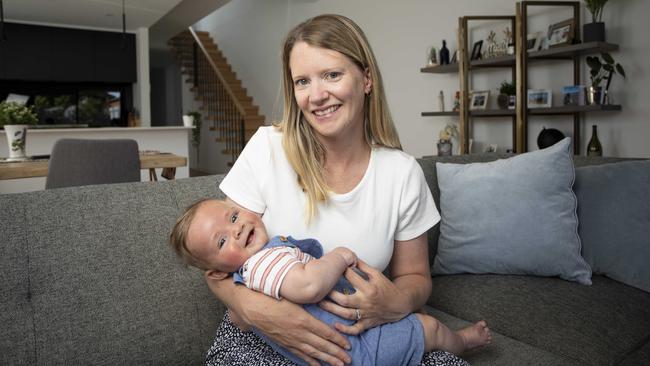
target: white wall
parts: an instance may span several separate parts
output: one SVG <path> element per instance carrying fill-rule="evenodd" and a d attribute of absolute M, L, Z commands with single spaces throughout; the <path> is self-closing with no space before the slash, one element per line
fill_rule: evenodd
<path fill-rule="evenodd" d="M 451 99 L 459 84 L 457 74 L 426 74 L 418 72 L 425 62 L 426 49 L 432 45 L 439 48 L 444 38 L 452 52 L 456 49 L 456 31 L 459 17 L 465 15 L 514 15 L 516 0 L 494 0 L 487 2 L 467 0 L 440 1 L 420 0 L 401 1 L 377 0 L 234 0 L 197 24 L 200 29 L 209 31 L 266 117 L 281 116 L 281 69 L 279 54 L 283 39 L 289 28 L 309 17 L 323 13 L 339 13 L 352 18 L 363 28 L 373 48 L 381 69 L 391 110 L 405 150 L 415 156 L 434 154 L 437 135 L 447 122 L 458 122 L 454 118 L 421 117 L 420 112 L 437 110 L 437 96 L 440 90 L 444 90 L 446 107 L 451 107 Z M 621 50 L 612 54 L 625 68 L 629 79 L 615 78 L 610 89 L 613 102 L 623 104 L 623 112 L 589 114 L 582 120 L 582 153 L 591 134 L 591 124 L 597 124 L 605 155 L 627 157 L 650 157 L 650 144 L 644 142 L 650 136 L 650 125 L 645 121 L 650 112 L 649 96 L 650 44 L 645 38 L 650 30 L 646 17 L 650 10 L 650 2 L 643 0 L 629 0 L 622 2 L 609 2 L 605 8 L 603 20 L 607 23 L 607 41 L 621 45 Z M 570 62 L 555 62 L 531 67 L 530 88 L 553 88 L 555 101 L 559 101 L 561 86 L 572 84 Z M 501 151 L 512 146 L 511 119 L 485 119 L 474 123 L 473 137 L 479 148 L 482 143 L 498 144 Z M 557 128 L 572 136 L 572 120 L 568 117 L 534 117 L 529 125 L 528 145 L 531 150 L 536 149 L 536 137 L 543 126 Z M 530 30 L 546 30 L 547 26 L 572 16 L 568 10 L 537 9 L 531 19 Z M 509 79 L 510 72 L 497 70 L 476 73 L 472 85 L 475 90 L 490 89 L 495 96 L 496 89 L 502 80 Z M 503 26 L 492 24 L 480 24 L 473 35 L 482 38 L 489 29 Z M 589 80 L 584 66 L 583 83 Z"/>
<path fill-rule="evenodd" d="M 208 32 L 226 57 L 237 76 L 241 80 L 249 95 L 253 97 L 253 102 L 260 107 L 260 113 L 266 116 L 266 125 L 281 118 L 281 99 L 276 99 L 281 96 L 279 69 L 281 69 L 280 58 L 280 50 L 287 27 L 286 20 L 288 5 L 287 0 L 270 0 L 264 1 L 244 0 L 242 1 L 232 1 L 218 9 L 194 25 L 195 29 Z M 228 157 L 220 152 L 226 146 L 215 142 L 216 134 L 208 130 L 207 122 L 203 124 L 201 149 L 198 155 L 191 148 L 191 166 L 204 172 L 217 173 L 226 171 Z M 183 111 L 198 110 L 198 104 L 187 96 L 189 88 L 184 86 Z"/>

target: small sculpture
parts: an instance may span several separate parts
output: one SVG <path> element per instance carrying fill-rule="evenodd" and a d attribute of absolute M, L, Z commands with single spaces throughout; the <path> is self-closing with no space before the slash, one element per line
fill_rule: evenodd
<path fill-rule="evenodd" d="M 445 111 L 444 99 L 444 95 L 442 90 L 441 90 L 438 96 L 438 105 L 440 113 Z"/>
<path fill-rule="evenodd" d="M 456 91 L 454 99 L 453 107 L 452 111 L 456 112 L 460 110 L 460 91 Z"/>
<path fill-rule="evenodd" d="M 486 40 L 487 46 L 486 54 L 485 56 L 486 58 L 490 58 L 495 56 L 496 46 L 496 34 L 495 32 L 491 30 Z"/>
<path fill-rule="evenodd" d="M 452 138 L 456 138 L 458 135 L 458 131 L 456 125 L 452 124 L 447 124 L 444 129 L 440 131 L 439 136 L 439 141 L 437 144 L 438 156 L 447 156 L 452 155 Z"/>
<path fill-rule="evenodd" d="M 446 42 L 444 39 L 442 42 L 442 47 L 440 50 L 440 64 L 442 65 L 449 64 L 450 62 L 450 56 L 448 48 L 446 46 Z"/>
<path fill-rule="evenodd" d="M 437 53 L 435 47 L 430 47 L 427 52 L 427 65 L 431 66 L 436 65 L 438 64 L 437 59 Z"/>

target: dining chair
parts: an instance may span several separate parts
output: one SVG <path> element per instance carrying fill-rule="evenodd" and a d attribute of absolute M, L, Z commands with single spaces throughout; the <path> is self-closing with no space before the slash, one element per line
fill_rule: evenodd
<path fill-rule="evenodd" d="M 55 142 L 51 153 L 45 187 L 47 189 L 87 185 L 115 183 L 140 181 L 140 164 L 138 144 L 134 139 L 74 139 L 64 138 Z"/>

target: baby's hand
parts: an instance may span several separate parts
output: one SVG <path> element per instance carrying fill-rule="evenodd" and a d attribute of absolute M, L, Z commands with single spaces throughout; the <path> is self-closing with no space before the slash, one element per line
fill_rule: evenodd
<path fill-rule="evenodd" d="M 349 249 L 344 247 L 338 247 L 333 250 L 333 252 L 341 256 L 345 261 L 348 266 L 356 266 L 357 262 L 357 257 L 355 253 Z"/>

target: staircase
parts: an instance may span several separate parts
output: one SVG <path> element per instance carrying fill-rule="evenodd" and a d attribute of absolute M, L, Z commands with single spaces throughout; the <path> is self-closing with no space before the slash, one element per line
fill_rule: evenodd
<path fill-rule="evenodd" d="M 253 98 L 247 95 L 247 92 L 226 59 L 211 38 L 208 32 L 196 32 L 191 27 L 172 38 L 168 43 L 180 64 L 182 74 L 186 77 L 185 82 L 190 83 L 196 101 L 200 102 L 200 108 L 203 120 L 212 123 L 208 130 L 216 132 L 216 142 L 225 143 L 225 149 L 221 152 L 231 157 L 227 165 L 232 166 L 247 142 L 257 129 L 264 124 L 264 116 L 259 114 L 259 107 L 253 104 Z"/>

